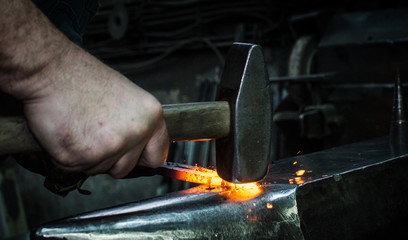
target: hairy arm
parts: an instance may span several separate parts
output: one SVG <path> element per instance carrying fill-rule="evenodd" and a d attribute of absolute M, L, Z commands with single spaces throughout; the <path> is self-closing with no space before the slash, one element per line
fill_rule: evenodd
<path fill-rule="evenodd" d="M 161 106 L 154 97 L 71 42 L 49 22 L 47 18 L 28 0 L 0 1 L 0 89 L 5 92 L 23 101 L 25 114 L 32 131 L 42 145 L 55 160 L 56 164 L 62 168 L 74 171 L 83 171 L 90 175 L 107 172 L 114 177 L 123 177 L 138 164 L 154 167 L 161 165 L 165 160 L 168 147 L 168 137 Z"/>
<path fill-rule="evenodd" d="M 20 82 L 28 79 L 33 75 L 42 70 L 45 66 L 51 62 L 61 58 L 71 45 L 67 39 L 55 28 L 52 25 L 34 5 L 31 1 L 14 1 L 0 0 L 0 77 L 0 88 L 5 91 L 19 97 L 25 93 L 20 92 L 25 84 Z"/>

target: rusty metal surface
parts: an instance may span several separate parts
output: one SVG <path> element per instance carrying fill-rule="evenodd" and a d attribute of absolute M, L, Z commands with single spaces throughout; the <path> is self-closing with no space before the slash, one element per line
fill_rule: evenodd
<path fill-rule="evenodd" d="M 147 200 L 75 216 L 46 224 L 33 231 L 31 239 L 189 239 L 363 239 L 396 236 L 406 223 L 408 194 L 405 170 L 408 166 L 407 155 L 394 156 L 387 138 L 381 138 L 282 160 L 273 166 L 268 176 L 261 185 L 262 192 L 255 197 L 238 200 L 231 197 L 233 193 L 227 190 L 211 189 L 202 186 Z"/>
<path fill-rule="evenodd" d="M 221 178 L 230 182 L 250 182 L 262 180 L 267 173 L 271 152 L 272 101 L 269 85 L 269 80 L 262 49 L 259 45 L 240 43 L 234 43 L 230 49 L 225 62 L 217 97 L 217 101 L 228 101 L 230 105 L 231 113 L 230 135 L 223 139 L 218 139 L 216 143 L 217 155 L 217 171 Z"/>

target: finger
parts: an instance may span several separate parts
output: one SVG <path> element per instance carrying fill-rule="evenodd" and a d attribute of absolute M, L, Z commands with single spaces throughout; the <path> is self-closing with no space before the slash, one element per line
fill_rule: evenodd
<path fill-rule="evenodd" d="M 66 164 L 61 164 L 61 162 L 52 157 L 50 159 L 55 166 L 60 169 L 65 171 L 74 172 L 78 172 L 82 171 L 82 170 L 90 167 L 89 164 L 81 164 L 71 165 L 67 166 Z"/>
<path fill-rule="evenodd" d="M 78 159 L 74 161 L 71 161 L 68 165 L 67 163 L 56 158 L 51 155 L 50 154 L 50 158 L 49 158 L 55 166 L 62 170 L 66 171 L 75 172 L 80 172 L 91 167 L 93 166 L 89 163 L 89 162 Z"/>
<path fill-rule="evenodd" d="M 138 145 L 138 146 L 134 148 L 121 157 L 111 168 L 108 172 L 111 177 L 116 178 L 122 178 L 128 175 L 131 170 L 134 169 L 138 162 L 140 157 L 143 150 L 140 146 L 142 145 Z"/>
<path fill-rule="evenodd" d="M 149 140 L 144 149 L 141 157 L 139 163 L 140 166 L 145 166 L 149 167 L 154 168 L 160 167 L 166 161 L 168 152 L 169 145 L 169 141 L 168 132 L 164 120 L 163 120 L 152 136 Z"/>
<path fill-rule="evenodd" d="M 110 157 L 108 157 L 106 158 L 94 165 L 90 167 L 83 171 L 86 175 L 91 176 L 93 176 L 101 173 L 105 173 L 109 172 L 109 171 L 118 160 L 118 159 L 122 158 L 125 153 L 126 152 L 122 152 Z"/>

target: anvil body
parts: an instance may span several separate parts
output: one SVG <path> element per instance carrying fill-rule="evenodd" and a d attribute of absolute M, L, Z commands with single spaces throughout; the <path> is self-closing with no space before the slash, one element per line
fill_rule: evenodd
<path fill-rule="evenodd" d="M 230 199 L 228 190 L 211 189 L 202 186 L 154 198 L 70 217 L 45 224 L 32 232 L 33 239 L 178 239 L 345 239 L 377 239 L 383 237 L 391 239 L 403 231 L 408 213 L 408 189 L 406 171 L 408 164 L 408 155 L 395 153 L 389 143 L 388 138 L 380 138 L 363 142 L 343 146 L 327 150 L 280 160 L 272 165 L 268 176 L 261 184 L 263 192 L 254 198 L 240 200 Z M 305 170 L 302 176 L 298 176 L 300 170 Z"/>

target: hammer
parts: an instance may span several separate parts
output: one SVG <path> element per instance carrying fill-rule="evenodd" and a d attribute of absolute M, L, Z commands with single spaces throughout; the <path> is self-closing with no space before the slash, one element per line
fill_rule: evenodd
<path fill-rule="evenodd" d="M 164 116 L 171 141 L 182 141 L 206 139 L 216 139 L 216 167 L 218 175 L 223 179 L 229 182 L 239 183 L 259 181 L 266 176 L 268 169 L 271 152 L 271 130 L 272 108 L 271 93 L 268 85 L 269 81 L 262 50 L 258 45 L 242 43 L 234 43 L 229 50 L 224 67 L 217 96 L 217 101 L 196 103 L 163 105 Z M 0 155 L 30 152 L 37 152 L 43 150 L 29 131 L 26 121 L 21 117 L 0 119 Z"/>

